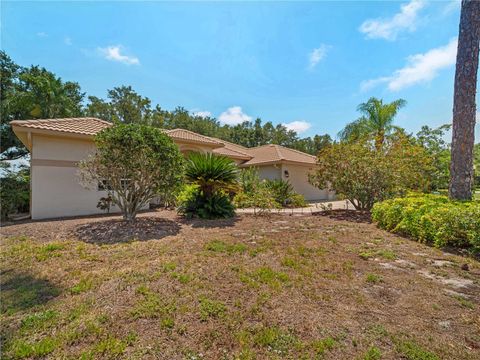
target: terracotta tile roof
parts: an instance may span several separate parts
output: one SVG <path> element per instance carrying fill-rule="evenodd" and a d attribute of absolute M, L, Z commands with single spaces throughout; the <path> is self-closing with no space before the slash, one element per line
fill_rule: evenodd
<path fill-rule="evenodd" d="M 216 138 L 206 136 L 184 129 L 164 130 L 173 140 L 197 143 L 210 146 L 214 148 L 213 152 L 219 154 L 229 157 L 248 161 L 241 164 L 243 166 L 248 166 L 279 162 L 283 161 L 312 164 L 316 164 L 316 157 L 305 153 L 278 145 L 266 145 L 253 148 L 248 148 Z M 108 127 L 112 126 L 112 123 L 96 118 L 88 117 L 82 118 L 41 119 L 35 120 L 15 120 L 10 123 L 16 128 L 22 128 L 35 129 L 91 136 Z"/>
<path fill-rule="evenodd" d="M 188 130 L 182 129 L 175 129 L 171 130 L 165 130 L 165 133 L 171 137 L 175 140 L 191 142 L 203 144 L 207 145 L 211 145 L 219 147 L 223 147 L 223 143 L 220 140 L 202 135 Z"/>
<path fill-rule="evenodd" d="M 212 138 L 214 139 L 222 142 L 225 146 L 220 148 L 214 149 L 212 152 L 216 154 L 223 155 L 229 157 L 235 158 L 237 159 L 248 160 L 252 158 L 252 155 L 248 154 L 248 148 L 244 147 L 240 145 L 231 143 L 220 139 Z"/>
<path fill-rule="evenodd" d="M 266 145 L 247 149 L 248 153 L 252 156 L 252 159 L 240 165 L 247 166 L 259 165 L 268 163 L 272 163 L 284 161 L 289 162 L 304 163 L 314 165 L 316 162 L 316 157 L 312 155 L 307 154 L 300 151 L 284 147 L 283 146 L 270 144 L 271 145 Z"/>
<path fill-rule="evenodd" d="M 80 118 L 71 118 L 49 119 L 27 120 L 13 120 L 10 124 L 17 127 L 61 132 L 86 135 L 94 135 L 106 128 L 112 126 L 112 124 L 106 121 L 97 118 L 85 117 Z"/>

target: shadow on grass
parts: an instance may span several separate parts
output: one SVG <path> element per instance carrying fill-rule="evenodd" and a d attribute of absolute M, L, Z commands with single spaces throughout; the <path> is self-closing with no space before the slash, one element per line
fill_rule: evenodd
<path fill-rule="evenodd" d="M 13 270 L 6 270 L 1 273 L 2 282 L 0 295 L 1 305 L 1 313 L 13 314 L 19 311 L 27 310 L 33 307 L 44 304 L 61 294 L 61 289 L 48 280 L 39 278 L 24 272 L 16 272 Z"/>
<path fill-rule="evenodd" d="M 339 210 L 323 211 L 314 214 L 317 216 L 324 216 L 329 218 L 333 220 L 340 220 L 358 223 L 371 223 L 371 216 L 370 212 L 366 211 L 353 210 L 349 210 L 337 209 Z"/>
<path fill-rule="evenodd" d="M 208 220 L 210 219 L 190 218 L 190 219 L 183 217 L 180 218 L 180 222 L 186 225 L 190 225 L 194 228 L 224 228 L 231 227 L 235 226 L 235 223 L 241 218 L 237 215 L 233 217 L 225 219 L 214 219 Z"/>
<path fill-rule="evenodd" d="M 112 244 L 133 241 L 145 241 L 164 238 L 164 237 L 178 234 L 182 226 L 177 222 L 172 220 L 155 217 L 137 217 L 137 219 L 131 222 L 118 219 L 103 221 L 97 221 L 90 223 L 80 225 L 75 228 L 73 232 L 78 239 L 85 242 L 97 244 Z"/>

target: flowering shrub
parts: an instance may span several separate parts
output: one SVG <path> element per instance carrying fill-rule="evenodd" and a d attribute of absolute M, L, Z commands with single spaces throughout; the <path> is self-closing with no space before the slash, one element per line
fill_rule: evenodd
<path fill-rule="evenodd" d="M 372 210 L 372 218 L 380 228 L 396 233 L 410 237 L 421 242 L 433 244 L 438 247 L 448 246 L 463 247 L 473 247 L 476 251 L 480 250 L 480 201 L 461 202 L 449 200 L 446 196 L 438 195 L 411 194 L 406 197 L 383 201 L 375 204 Z"/>

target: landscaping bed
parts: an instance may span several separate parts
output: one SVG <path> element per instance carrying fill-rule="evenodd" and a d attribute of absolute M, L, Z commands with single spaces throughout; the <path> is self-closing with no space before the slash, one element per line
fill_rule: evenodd
<path fill-rule="evenodd" d="M 46 356 L 56 358 L 262 359 L 266 358 L 387 359 L 480 359 L 480 263 L 473 259 L 450 254 L 378 229 L 363 218 L 339 211 L 326 216 L 274 215 L 257 217 L 246 215 L 220 221 L 186 220 L 169 211 L 141 213 L 134 227 L 128 227 L 115 216 L 106 216 L 21 223 L 1 228 L 1 282 L 2 352 L 6 358 L 30 358 Z"/>

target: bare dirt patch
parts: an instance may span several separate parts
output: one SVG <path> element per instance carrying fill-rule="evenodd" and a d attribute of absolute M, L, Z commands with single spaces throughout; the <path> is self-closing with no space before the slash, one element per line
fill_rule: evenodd
<path fill-rule="evenodd" d="M 2 320 L 3 353 L 12 358 L 80 358 L 244 359 L 285 358 L 376 359 L 379 352 L 384 359 L 480 359 L 480 265 L 478 261 L 446 253 L 380 230 L 350 213 L 340 216 L 296 216 L 272 215 L 267 217 L 241 216 L 234 219 L 217 221 L 184 220 L 168 210 L 141 214 L 135 227 L 127 227 L 115 216 L 22 223 L 1 228 Z"/>

